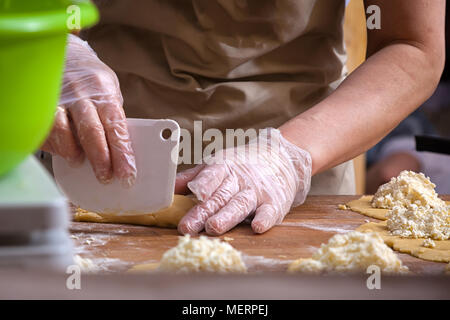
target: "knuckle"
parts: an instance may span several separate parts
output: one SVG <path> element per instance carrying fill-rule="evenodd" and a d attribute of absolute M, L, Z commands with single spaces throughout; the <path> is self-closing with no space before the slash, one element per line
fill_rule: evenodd
<path fill-rule="evenodd" d="M 207 201 L 211 203 L 210 207 L 212 207 L 216 209 L 225 206 L 226 204 L 232 196 L 233 195 L 231 191 L 232 190 L 230 190 L 226 188 L 220 188 L 220 189 L 216 191 L 212 197 Z"/>
<path fill-rule="evenodd" d="M 199 205 L 198 205 L 195 211 L 194 211 L 199 221 L 205 221 L 215 212 L 214 208 L 211 207 L 210 204 L 206 204 L 204 203 Z"/>
<path fill-rule="evenodd" d="M 119 138 L 117 139 L 122 140 L 129 141 L 130 138 L 127 125 L 125 120 L 123 119 L 113 119 L 109 117 L 104 120 L 104 125 L 105 131 L 106 131 L 114 137 Z"/>
<path fill-rule="evenodd" d="M 222 229 L 224 228 L 217 222 L 217 219 L 210 221 L 209 219 L 205 225 L 205 230 L 208 234 L 213 235 L 219 235 L 226 231 Z"/>
<path fill-rule="evenodd" d="M 235 201 L 240 203 L 247 208 L 251 209 L 256 207 L 256 201 L 255 196 L 254 196 L 252 191 L 248 190 L 243 192 L 242 192 L 237 195 L 236 194 Z"/>
<path fill-rule="evenodd" d="M 115 74 L 112 70 L 108 68 L 109 69 L 101 68 L 103 69 L 99 72 L 93 75 L 93 79 L 92 79 L 94 84 L 108 92 L 114 95 L 115 94 L 117 93 L 118 85 L 118 80 Z"/>
<path fill-rule="evenodd" d="M 104 129 L 101 123 L 94 122 L 96 123 L 84 121 L 82 119 L 77 125 L 78 132 L 80 141 L 83 145 L 86 144 L 100 144 L 103 139 L 104 133 Z"/>

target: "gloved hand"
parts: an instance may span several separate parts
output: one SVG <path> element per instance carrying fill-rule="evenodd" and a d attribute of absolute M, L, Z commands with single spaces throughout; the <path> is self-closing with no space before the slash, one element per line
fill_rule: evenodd
<path fill-rule="evenodd" d="M 85 155 L 90 162 L 99 181 L 103 183 L 108 183 L 115 177 L 119 179 L 126 188 L 133 184 L 137 175 L 134 154 L 132 148 L 124 111 L 122 107 L 123 101 L 118 80 L 114 72 L 98 58 L 96 54 L 86 42 L 73 35 L 69 35 L 64 76 L 61 95 L 52 131 L 41 149 L 64 157 L 73 167 L 82 164 Z"/>
<path fill-rule="evenodd" d="M 221 235 L 255 213 L 251 224 L 254 232 L 262 233 L 281 222 L 292 206 L 298 205 L 303 203 L 310 188 L 312 164 L 310 154 L 286 140 L 277 129 L 270 128 L 265 130 L 255 139 L 251 141 L 247 145 L 223 150 L 204 160 L 205 164 L 183 172 L 177 176 L 177 190 L 182 190 L 183 182 L 187 182 L 187 186 L 201 202 L 194 207 L 183 217 L 178 226 L 178 231 L 182 234 L 196 234 L 204 229 L 209 235 Z"/>

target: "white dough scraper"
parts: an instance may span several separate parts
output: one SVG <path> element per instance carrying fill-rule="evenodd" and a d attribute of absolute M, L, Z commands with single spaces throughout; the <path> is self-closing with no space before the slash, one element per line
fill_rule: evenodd
<path fill-rule="evenodd" d="M 70 201 L 75 205 L 86 210 L 101 213 L 106 213 L 120 215 L 135 215 L 154 212 L 167 207 L 172 203 L 175 184 L 180 132 L 177 122 L 169 120 L 127 119 L 129 131 L 136 159 L 137 175 L 135 183 L 130 189 L 122 186 L 118 179 L 114 179 L 110 184 L 105 185 L 98 182 L 89 161 L 85 159 L 84 163 L 78 168 L 70 167 L 64 159 L 58 156 L 53 156 L 53 167 L 54 175 L 58 185 Z"/>

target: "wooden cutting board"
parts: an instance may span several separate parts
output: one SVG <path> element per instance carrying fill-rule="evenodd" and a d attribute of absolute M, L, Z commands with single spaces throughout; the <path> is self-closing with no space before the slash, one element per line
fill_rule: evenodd
<path fill-rule="evenodd" d="M 303 205 L 293 209 L 286 217 L 281 225 L 275 227 L 261 235 L 253 234 L 249 224 L 243 223 L 221 237 L 223 239 L 227 238 L 229 243 L 244 254 L 244 259 L 250 271 L 262 271 L 285 272 L 288 264 L 294 259 L 310 257 L 319 247 L 335 234 L 348 232 L 369 221 L 379 221 L 360 214 L 345 210 L 339 210 L 338 205 L 359 198 L 359 196 L 310 196 Z M 157 263 L 165 251 L 177 244 L 178 232 L 174 229 L 116 224 L 102 224 L 79 222 L 71 222 L 70 229 L 75 247 L 75 253 L 84 258 L 89 258 L 105 272 L 124 272 L 136 264 Z M 439 263 L 424 261 L 405 254 L 399 254 L 400 259 L 415 273 L 424 274 L 441 274 L 445 267 L 445 263 Z M 450 196 L 443 196 L 443 200 L 450 200 Z"/>

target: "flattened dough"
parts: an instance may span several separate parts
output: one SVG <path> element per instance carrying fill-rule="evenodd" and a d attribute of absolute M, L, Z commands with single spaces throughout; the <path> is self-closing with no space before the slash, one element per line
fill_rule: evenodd
<path fill-rule="evenodd" d="M 436 247 L 432 248 L 428 248 L 423 246 L 424 239 L 418 238 L 420 239 L 403 238 L 396 236 L 390 235 L 387 226 L 387 221 L 377 223 L 372 222 L 362 225 L 356 229 L 356 231 L 365 232 L 377 232 L 382 237 L 386 244 L 395 250 L 404 253 L 426 260 L 438 262 L 450 262 L 450 240 L 443 240 L 441 241 L 435 240 Z"/>
<path fill-rule="evenodd" d="M 101 214 L 87 211 L 82 209 L 78 209 L 74 217 L 74 221 L 85 222 L 110 223 L 117 223 L 141 225 L 175 228 L 177 227 L 178 223 L 181 219 L 196 203 L 196 202 L 193 198 L 181 195 L 175 195 L 171 206 L 154 213 L 132 216 L 120 216 L 108 214 Z"/>
<path fill-rule="evenodd" d="M 374 208 L 371 205 L 371 201 L 373 197 L 374 196 L 368 195 L 366 195 L 356 200 L 351 201 L 346 204 L 350 209 L 350 210 L 367 216 L 370 217 L 381 220 L 387 220 L 386 215 L 389 210 L 390 209 L 386 209 Z M 450 201 L 447 201 L 446 204 L 450 206 Z"/>
<path fill-rule="evenodd" d="M 389 210 L 387 209 L 373 208 L 371 205 L 371 201 L 373 197 L 374 196 L 368 195 L 370 196 L 363 196 L 360 198 L 356 200 L 351 201 L 346 204 L 350 209 L 352 211 L 374 218 L 381 220 L 386 220 L 385 216 Z"/>

